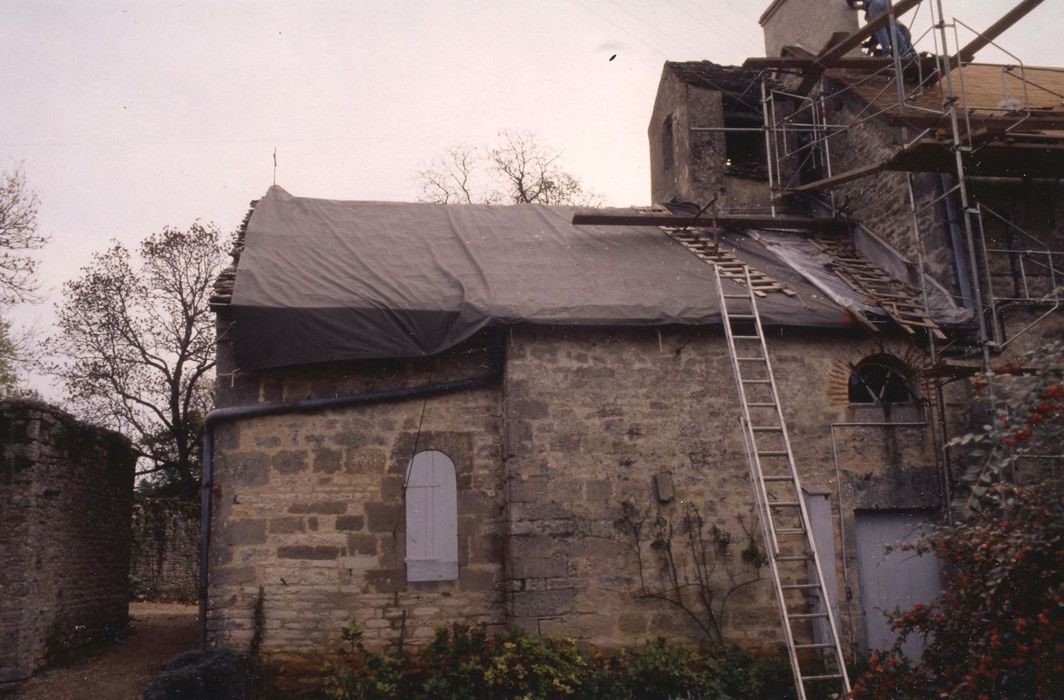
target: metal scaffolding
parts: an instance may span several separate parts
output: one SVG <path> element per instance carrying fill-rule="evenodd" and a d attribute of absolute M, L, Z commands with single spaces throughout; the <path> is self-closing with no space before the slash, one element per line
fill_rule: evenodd
<path fill-rule="evenodd" d="M 771 217 L 777 217 L 790 201 L 799 196 L 828 210 L 831 220 L 845 219 L 845 205 L 839 203 L 836 188 L 887 171 L 904 173 L 908 180 L 908 201 L 919 282 L 912 295 L 922 303 L 924 316 L 930 319 L 929 278 L 926 272 L 926 218 L 960 233 L 953 237 L 960 302 L 971 310 L 978 329 L 972 346 L 986 377 L 987 406 L 995 410 L 992 358 L 1061 309 L 1064 286 L 1064 250 L 1059 250 L 1060 231 L 1045 241 L 979 199 L 977 192 L 981 177 L 1017 183 L 1024 177 L 1059 177 L 1064 171 L 1064 113 L 1038 108 L 1031 93 L 1063 97 L 1038 81 L 1039 72 L 1057 69 L 1032 69 L 996 43 L 996 38 L 1042 1 L 1024 0 L 983 33 L 944 13 L 942 0 L 901 0 L 884 16 L 815 55 L 747 60 L 745 67 L 761 69 L 760 104 Z M 929 42 L 935 47 L 931 54 L 881 57 L 846 56 L 881 26 L 897 27 L 895 14 L 926 7 L 931 25 L 912 43 Z M 900 128 L 901 146 L 842 170 L 831 150 L 843 137 L 875 120 Z M 927 379 L 935 395 L 928 401 L 938 415 L 936 457 L 942 469 L 943 495 L 947 514 L 954 475 L 951 470 L 944 386 L 960 377 L 943 375 Z M 1016 63 L 999 67 L 1001 91 L 990 104 L 985 104 L 986 65 L 980 83 L 969 76 L 975 52 L 989 45 L 1002 51 Z M 914 322 L 895 307 L 891 318 L 911 334 L 924 336 L 932 365 L 937 367 L 949 341 L 933 323 Z M 942 175 L 941 193 L 926 202 L 918 199 L 914 179 L 922 172 Z M 1064 464 L 1064 455 L 1029 454 L 1020 458 L 1052 468 Z M 885 287 L 870 286 L 871 273 L 846 269 L 872 298 Z M 722 127 L 691 127 L 693 132 L 720 133 L 754 131 L 758 129 Z M 930 417 L 924 423 L 878 423 L 887 429 L 934 426 Z M 1019 328 L 1010 328 L 1004 320 L 1017 309 L 1026 312 Z M 804 693 L 801 672 L 788 635 L 799 693 Z M 834 106 L 847 95 L 856 96 L 849 114 Z M 785 89 L 778 77 L 788 74 L 797 77 Z M 787 634 L 792 616 L 781 602 Z M 975 36 L 967 43 L 961 43 L 961 29 Z M 744 406 L 743 376 L 735 367 Z M 774 514 L 761 512 L 771 531 Z M 838 471 L 835 425 L 831 439 Z M 755 492 L 760 483 L 755 469 Z"/>

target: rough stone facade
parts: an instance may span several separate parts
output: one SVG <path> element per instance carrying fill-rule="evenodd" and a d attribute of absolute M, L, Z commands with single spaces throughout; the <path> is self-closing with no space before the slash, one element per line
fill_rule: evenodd
<path fill-rule="evenodd" d="M 695 505 L 707 522 L 737 536 L 726 565 L 745 577 L 740 555 L 744 526 L 754 533 L 751 489 L 736 422 L 738 407 L 723 337 L 715 330 L 684 329 L 615 331 L 516 327 L 507 339 L 505 380 L 498 386 L 442 397 L 310 414 L 243 420 L 218 428 L 209 625 L 214 643 L 245 649 L 259 628 L 263 653 L 276 660 L 314 660 L 338 646 L 343 625 L 357 620 L 370 645 L 421 644 L 439 624 L 517 625 L 534 632 L 578 638 L 613 647 L 659 635 L 688 640 L 702 633 L 681 610 L 641 595 L 639 564 L 625 536 L 615 526 L 626 502 L 679 521 Z M 804 478 L 832 489 L 836 483 L 829 424 L 856 418 L 846 399 L 847 366 L 878 350 L 859 336 L 787 333 L 773 337 L 772 352 Z M 460 552 L 460 580 L 446 583 L 407 583 L 404 573 L 403 472 L 415 448 L 445 451 L 457 467 Z M 879 441 L 854 445 L 841 454 L 842 512 L 848 519 L 856 508 L 935 508 L 941 504 L 932 440 L 927 429 L 866 428 Z M 226 404 L 341 395 L 384 386 L 409 386 L 474 374 L 480 364 L 458 349 L 447 357 L 398 363 L 365 363 L 238 375 L 222 395 Z M 779 641 L 777 614 L 766 579 L 735 594 L 724 620 L 725 638 L 758 647 Z M 669 474 L 675 497 L 662 506 L 653 480 L 660 474 Z M 711 584 L 722 591 L 728 588 L 723 564 Z M 900 342 L 892 349 L 901 356 L 914 351 Z M 643 568 L 647 580 L 657 581 L 656 569 Z"/>
<path fill-rule="evenodd" d="M 124 628 L 127 622 L 130 522 L 135 457 L 126 437 L 81 423 L 57 409 L 31 401 L 0 401 L 0 592 L 0 683 L 21 681 L 49 661 L 78 646 Z"/>
<path fill-rule="evenodd" d="M 200 531 L 199 504 L 172 498 L 155 498 L 137 495 L 134 502 L 132 524 L 133 534 L 130 563 L 130 574 L 133 597 L 143 600 L 192 602 L 196 600 L 198 585 L 198 566 Z"/>
<path fill-rule="evenodd" d="M 766 208 L 770 205 L 767 178 L 729 173 L 727 166 L 727 137 L 724 133 L 691 130 L 701 128 L 720 128 L 725 126 L 725 104 L 720 91 L 678 72 L 676 64 L 667 63 L 663 70 L 648 131 L 650 146 L 651 202 L 662 203 L 674 200 L 695 203 L 702 206 L 716 199 L 714 211 Z M 756 116 L 760 97 L 748 97 L 743 100 L 754 108 L 750 113 Z M 751 85 L 750 78 L 745 77 L 745 86 Z M 686 66 L 699 66 L 695 64 L 678 64 L 682 68 Z"/>
<path fill-rule="evenodd" d="M 945 202 L 934 203 L 944 192 L 941 178 L 938 174 L 916 173 L 912 175 L 919 236 L 914 230 L 908 173 L 886 171 L 842 185 L 835 189 L 835 203 L 851 218 L 898 250 L 907 259 L 914 262 L 923 257 L 926 273 L 954 292 L 958 293 L 952 244 L 950 240 L 949 218 Z M 833 123 L 854 125 L 830 139 L 832 173 L 838 174 L 875 163 L 886 161 L 905 141 L 901 130 L 889 127 L 877 120 L 862 120 L 864 106 L 845 96 L 829 101 L 828 119 Z M 828 91 L 838 90 L 838 85 L 829 82 Z"/>
<path fill-rule="evenodd" d="M 454 623 L 505 625 L 504 544 L 504 491 L 500 386 L 427 400 L 415 400 L 310 414 L 253 419 L 220 425 L 217 434 L 211 564 L 209 629 L 215 643 L 245 649 L 256 631 L 253 610 L 262 596 L 261 651 L 274 660 L 311 659 L 316 665 L 322 652 L 336 648 L 344 625 L 357 620 L 369 645 L 420 644 L 431 638 L 435 625 Z M 453 459 L 457 475 L 460 579 L 453 582 L 407 583 L 405 573 L 404 471 L 416 450 L 439 449 Z M 458 351 L 433 360 L 398 363 L 370 362 L 299 369 L 256 376 L 244 374 L 219 393 L 225 404 L 341 395 L 441 381 L 478 373 L 483 357 Z"/>

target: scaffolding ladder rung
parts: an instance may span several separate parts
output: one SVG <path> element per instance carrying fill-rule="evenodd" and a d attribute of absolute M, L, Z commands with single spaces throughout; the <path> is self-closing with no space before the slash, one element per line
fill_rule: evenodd
<path fill-rule="evenodd" d="M 806 561 L 808 561 L 810 557 L 807 553 L 802 555 L 778 555 L 774 557 L 777 562 Z"/>
<path fill-rule="evenodd" d="M 803 620 L 827 618 L 827 612 L 817 612 L 813 613 L 787 613 L 788 620 Z"/>
<path fill-rule="evenodd" d="M 767 482 L 793 482 L 793 477 L 786 475 L 775 475 L 773 476 L 763 476 L 762 479 Z"/>
<path fill-rule="evenodd" d="M 813 681 L 834 680 L 842 678 L 841 674 L 822 674 L 818 675 L 804 676 L 801 678 L 803 682 Z"/>
<path fill-rule="evenodd" d="M 784 590 L 801 590 L 814 589 L 819 588 L 819 584 L 811 583 L 804 584 L 785 584 L 780 586 Z"/>
<path fill-rule="evenodd" d="M 736 357 L 737 361 L 742 362 L 764 362 L 766 358 L 762 357 Z"/>
<path fill-rule="evenodd" d="M 814 649 L 831 648 L 835 645 L 828 643 L 814 643 L 812 644 L 796 644 L 794 649 Z M 807 680 L 812 677 L 806 677 Z"/>
<path fill-rule="evenodd" d="M 782 426 L 751 426 L 751 430 L 755 432 L 782 432 L 783 429 Z"/>

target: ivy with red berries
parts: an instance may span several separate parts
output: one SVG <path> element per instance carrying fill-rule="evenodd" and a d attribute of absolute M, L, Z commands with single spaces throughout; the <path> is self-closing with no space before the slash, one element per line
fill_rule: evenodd
<path fill-rule="evenodd" d="M 954 440 L 954 445 L 967 446 L 975 457 L 962 480 L 969 487 L 962 520 L 953 525 L 937 527 L 929 536 L 899 546 L 902 550 L 935 555 L 942 565 L 945 585 L 941 598 L 891 617 L 899 638 L 892 650 L 873 653 L 851 696 L 865 700 L 928 699 L 933 698 L 1039 700 L 1064 697 L 1064 489 L 1054 478 L 1021 486 L 1005 480 L 1026 457 L 1059 455 L 1064 449 L 1064 384 L 1061 380 L 1064 344 L 1056 340 L 1029 354 L 1025 366 L 1002 366 L 993 379 L 998 398 L 1007 399 L 982 432 Z M 924 637 L 927 647 L 918 663 L 908 659 L 900 652 L 901 643 L 912 636 Z M 989 377 L 979 377 L 974 385 L 987 381 Z"/>
<path fill-rule="evenodd" d="M 930 536 L 901 548 L 935 554 L 944 565 L 946 588 L 939 601 L 894 616 L 892 623 L 902 639 L 915 635 L 926 636 L 928 645 L 919 663 L 908 662 L 897 648 L 871 655 L 868 671 L 856 683 L 852 697 L 870 700 L 892 700 L 897 698 L 1046 699 L 1064 697 L 1064 518 L 1064 491 L 1052 481 L 1035 486 L 994 485 L 986 497 L 990 503 L 973 519 L 948 528 L 940 528 Z"/>

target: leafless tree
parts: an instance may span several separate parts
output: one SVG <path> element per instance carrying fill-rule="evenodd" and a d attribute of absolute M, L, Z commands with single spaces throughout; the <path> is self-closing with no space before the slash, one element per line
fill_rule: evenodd
<path fill-rule="evenodd" d="M 38 233 L 37 220 L 39 201 L 35 192 L 28 187 L 23 170 L 17 166 L 12 172 L 0 173 L 0 303 L 5 304 L 21 302 L 31 299 L 36 287 L 36 272 L 38 262 L 26 253 L 44 247 L 48 238 Z"/>
<path fill-rule="evenodd" d="M 146 467 L 141 471 L 163 488 L 189 497 L 195 493 L 199 469 L 198 443 L 204 416 L 212 405 L 211 374 L 214 367 L 214 323 L 207 304 L 213 283 L 223 264 L 223 237 L 215 227 L 194 224 L 186 231 L 168 228 L 147 238 L 140 245 L 136 257 L 120 242 L 95 255 L 77 278 L 64 284 L 62 301 L 57 307 L 59 333 L 48 341 L 49 352 L 58 359 L 52 369 L 64 382 L 73 408 L 83 416 L 132 436 Z"/>
<path fill-rule="evenodd" d="M 499 134 L 499 143 L 495 147 L 482 151 L 469 146 L 452 147 L 417 174 L 422 186 L 421 201 L 441 203 L 498 203 L 595 206 L 601 203 L 600 197 L 585 190 L 579 179 L 562 169 L 558 163 L 559 157 L 543 146 L 533 133 L 505 131 Z"/>

